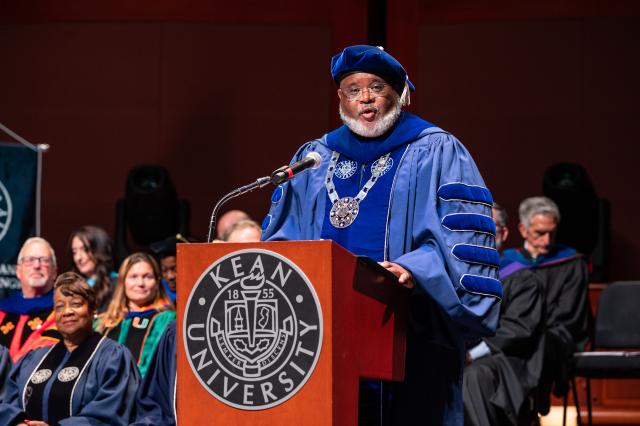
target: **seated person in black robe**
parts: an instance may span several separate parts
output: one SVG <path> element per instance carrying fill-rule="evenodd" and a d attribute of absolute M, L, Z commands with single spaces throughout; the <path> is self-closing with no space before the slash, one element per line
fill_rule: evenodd
<path fill-rule="evenodd" d="M 575 351 L 583 351 L 588 338 L 590 317 L 588 298 L 588 273 L 586 261 L 583 256 L 571 247 L 562 246 L 554 243 L 555 232 L 560 221 L 560 213 L 556 204 L 547 197 L 532 197 L 524 200 L 519 207 L 519 230 L 524 240 L 524 246 L 518 249 L 508 249 L 503 252 L 500 268 L 500 278 L 505 279 L 521 270 L 531 270 L 542 282 L 545 304 L 545 327 L 544 344 L 539 346 L 539 350 L 544 352 L 544 362 L 537 373 L 540 377 L 536 401 L 537 408 L 542 415 L 548 413 L 551 389 L 556 396 L 562 396 L 568 389 L 567 369 L 570 358 Z"/>
<path fill-rule="evenodd" d="M 529 394 L 537 385 L 542 361 L 539 350 L 542 339 L 544 324 L 543 316 L 544 310 L 542 285 L 538 277 L 530 271 L 522 271 L 504 280 L 500 322 L 495 336 L 483 339 L 481 343 L 470 350 L 467 355 L 468 364 L 465 368 L 463 378 L 463 398 L 465 410 L 465 424 L 483 426 L 527 424 L 527 408 L 525 403 Z"/>
<path fill-rule="evenodd" d="M 538 349 L 542 336 L 543 326 L 544 303 L 541 280 L 533 273 L 526 270 L 515 274 L 503 281 L 503 298 L 501 303 L 500 322 L 495 336 L 483 339 L 467 353 L 467 364 L 463 377 L 463 397 L 465 412 L 465 425 L 513 425 L 526 423 L 528 414 L 525 404 L 528 395 L 537 384 L 539 378 L 536 374 L 542 361 Z M 496 246 L 500 250 L 508 234 L 506 223 L 506 212 L 495 203 L 492 211 L 496 226 Z"/>

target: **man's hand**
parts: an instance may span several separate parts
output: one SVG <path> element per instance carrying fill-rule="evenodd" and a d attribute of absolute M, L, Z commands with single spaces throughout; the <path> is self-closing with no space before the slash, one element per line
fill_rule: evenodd
<path fill-rule="evenodd" d="M 387 261 L 382 261 L 384 262 L 379 262 L 380 265 L 398 277 L 399 284 L 400 284 L 406 288 L 412 289 L 415 285 L 412 274 L 401 266 L 395 263 Z"/>
<path fill-rule="evenodd" d="M 42 421 L 36 420 L 25 420 L 24 423 L 20 423 L 16 426 L 49 426 L 48 424 Z"/>

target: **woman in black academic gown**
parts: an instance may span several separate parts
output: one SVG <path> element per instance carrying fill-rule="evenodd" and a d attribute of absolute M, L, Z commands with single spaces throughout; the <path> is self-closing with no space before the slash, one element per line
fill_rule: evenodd
<path fill-rule="evenodd" d="M 0 424 L 5 425 L 33 426 L 90 424 L 95 425 L 128 425 L 132 414 L 134 397 L 140 379 L 136 366 L 129 351 L 115 342 L 92 331 L 92 320 L 96 308 L 94 291 L 81 276 L 72 271 L 59 276 L 55 283 L 54 304 L 55 319 L 58 330 L 63 339 L 54 346 L 39 349 L 28 353 L 14 366 L 7 381 L 4 398 L 0 406 Z"/>
<path fill-rule="evenodd" d="M 162 277 L 160 269 L 155 259 L 147 253 L 137 252 L 127 257 L 123 262 L 119 270 L 117 286 L 112 299 L 106 311 L 98 316 L 95 327 L 97 331 L 115 340 L 129 349 L 137 363 L 139 371 L 142 377 L 146 375 L 151 359 L 161 337 L 168 324 L 177 317 L 171 301 L 164 291 L 161 281 Z"/>

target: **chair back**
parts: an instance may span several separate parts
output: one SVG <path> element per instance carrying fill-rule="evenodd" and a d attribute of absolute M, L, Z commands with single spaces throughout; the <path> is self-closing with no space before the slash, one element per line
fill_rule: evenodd
<path fill-rule="evenodd" d="M 594 348 L 609 348 L 613 349 L 640 348 L 640 281 L 623 281 L 610 284 L 601 294 L 596 315 L 594 339 Z"/>

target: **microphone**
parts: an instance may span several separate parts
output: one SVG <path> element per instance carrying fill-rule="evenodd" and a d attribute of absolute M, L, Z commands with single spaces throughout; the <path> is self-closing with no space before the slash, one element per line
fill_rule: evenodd
<path fill-rule="evenodd" d="M 316 169 L 322 164 L 322 157 L 316 152 L 310 152 L 301 160 L 289 165 L 287 165 L 275 170 L 271 175 L 271 184 L 278 185 L 291 179 L 296 175 L 310 168 Z"/>
<path fill-rule="evenodd" d="M 209 244 L 213 239 L 217 215 L 222 205 L 231 199 L 252 191 L 255 189 L 264 187 L 270 183 L 276 185 L 289 180 L 299 173 L 310 168 L 318 168 L 322 162 L 321 156 L 316 152 L 310 152 L 301 160 L 290 165 L 284 166 L 274 171 L 270 177 L 266 176 L 259 178 L 255 181 L 234 190 L 222 197 L 215 205 L 211 215 L 207 240 Z"/>

